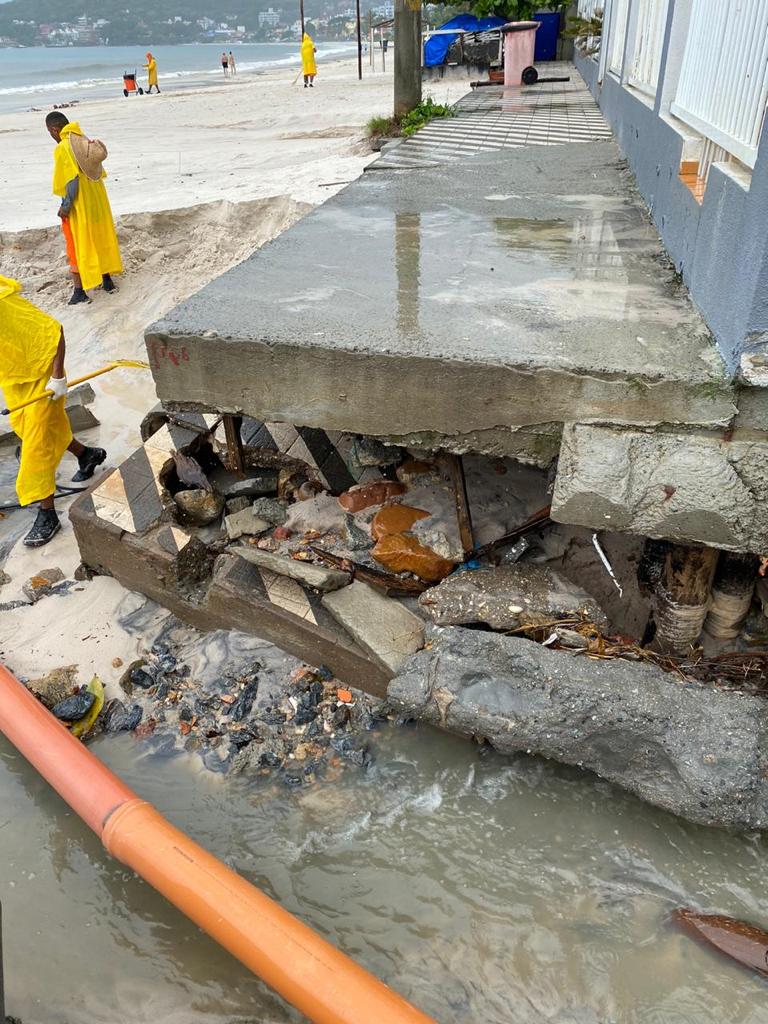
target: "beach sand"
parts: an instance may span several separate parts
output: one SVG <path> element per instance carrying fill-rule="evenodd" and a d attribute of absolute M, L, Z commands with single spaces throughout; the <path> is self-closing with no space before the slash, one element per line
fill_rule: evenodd
<path fill-rule="evenodd" d="M 310 209 L 356 178 L 374 157 L 363 133 L 368 118 L 392 111 L 392 73 L 366 72 L 359 83 L 355 60 L 320 66 L 315 88 L 305 91 L 295 69 L 285 68 L 212 86 L 142 97 L 87 101 L 65 111 L 89 136 L 101 138 L 109 148 L 107 187 L 117 222 L 126 271 L 116 296 L 95 292 L 91 306 L 66 307 L 71 288 L 51 189 L 52 143 L 43 125 L 45 111 L 0 115 L 0 134 L 7 157 L 0 165 L 0 273 L 22 280 L 27 296 L 62 321 L 67 337 L 67 375 L 76 377 L 113 359 L 146 359 L 142 333 L 148 324 L 295 222 Z M 4 610 L 0 616 L 0 657 L 24 675 L 36 675 L 41 668 L 83 662 L 84 675 L 96 669 L 112 684 L 120 673 L 110 668 L 112 656 L 125 656 L 126 637 L 114 626 L 114 610 L 124 594 L 116 583 L 91 582 L 63 597 L 46 598 L 41 605 Z M 119 370 L 96 380 L 94 410 L 102 425 L 82 437 L 109 450 L 108 466 L 115 466 L 138 446 L 140 420 L 157 401 L 150 373 L 139 370 Z M 0 605 L 21 599 L 23 583 L 36 572 L 57 565 L 70 578 L 80 560 L 66 515 L 62 516 L 62 532 L 49 547 L 30 551 L 19 543 L 34 515 L 27 509 L 0 520 L 0 564 L 12 580 L 0 589 Z M 12 449 L 0 450 L 0 504 L 14 500 Z M 468 89 L 465 82 L 429 88 L 436 101 L 453 102 Z M 66 455 L 58 477 L 65 484 L 77 466 Z M 67 500 L 57 502 L 60 513 L 68 508 Z M 101 599 L 88 596 L 95 586 Z M 95 637 L 84 647 L 82 636 Z M 44 627 L 55 616 L 55 628 Z"/>

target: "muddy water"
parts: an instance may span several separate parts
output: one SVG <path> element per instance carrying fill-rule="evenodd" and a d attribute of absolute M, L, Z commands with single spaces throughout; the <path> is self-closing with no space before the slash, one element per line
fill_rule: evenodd
<path fill-rule="evenodd" d="M 666 925 L 669 909 L 686 903 L 768 923 L 764 842 L 687 826 L 588 776 L 531 759 L 507 760 L 429 730 L 387 728 L 375 738 L 376 764 L 366 772 L 352 768 L 335 781 L 294 793 L 266 778 L 226 780 L 198 772 L 185 756 L 169 759 L 146 756 L 131 738 L 103 739 L 93 744 L 97 753 L 168 817 L 442 1022 L 547 1022 L 566 1024 L 700 1024 L 705 1021 L 762 1024 L 768 1020 L 768 988 L 763 981 L 698 947 Z M 246 1024 L 300 1019 L 146 886 L 107 858 L 96 841 L 13 750 L 0 744 L 0 897 L 3 903 L 8 1010 L 30 1024 Z"/>

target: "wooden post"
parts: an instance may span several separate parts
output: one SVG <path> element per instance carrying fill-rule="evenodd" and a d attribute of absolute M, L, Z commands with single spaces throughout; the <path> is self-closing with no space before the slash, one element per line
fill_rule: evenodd
<path fill-rule="evenodd" d="M 655 596 L 654 609 L 656 632 L 651 648 L 666 653 L 688 654 L 699 638 L 706 616 L 711 584 L 719 554 L 718 549 L 669 545 Z"/>
<path fill-rule="evenodd" d="M 302 42 L 305 32 L 305 21 L 304 4 L 304 0 L 300 0 L 300 16 L 301 24 Z"/>
<path fill-rule="evenodd" d="M 462 457 L 448 452 L 444 457 L 445 464 L 453 486 L 456 505 L 456 510 L 462 546 L 466 559 L 472 555 L 474 548 L 474 539 Z"/>
<path fill-rule="evenodd" d="M 242 417 L 224 414 L 223 418 L 228 454 L 229 469 L 242 476 L 245 469 L 244 457 L 241 434 Z"/>
<path fill-rule="evenodd" d="M 422 98 L 421 0 L 395 0 L 394 111 L 396 118 L 406 114 L 418 106 Z"/>
<path fill-rule="evenodd" d="M 710 605 L 704 628 L 708 635 L 717 640 L 735 639 L 740 633 L 750 607 L 758 575 L 759 560 L 756 555 L 723 551 L 720 556 L 714 578 Z"/>

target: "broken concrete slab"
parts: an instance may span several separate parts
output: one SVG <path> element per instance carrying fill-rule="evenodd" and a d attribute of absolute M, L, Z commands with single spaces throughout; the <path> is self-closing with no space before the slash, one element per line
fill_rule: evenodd
<path fill-rule="evenodd" d="M 249 507 L 225 516 L 224 525 L 229 540 L 235 540 L 245 536 L 256 536 L 267 531 L 271 528 L 271 524 L 265 520 L 257 517 L 254 513 L 253 508 Z"/>
<path fill-rule="evenodd" d="M 768 435 L 751 435 L 725 440 L 721 434 L 619 431 L 606 427 L 572 424 L 565 427 L 552 504 L 552 518 L 563 523 L 631 533 L 689 543 L 695 542 L 732 551 L 763 552 L 768 544 Z"/>
<path fill-rule="evenodd" d="M 322 604 L 319 594 L 304 589 L 299 583 L 229 554 L 218 557 L 213 576 L 195 588 L 179 586 L 175 556 L 159 545 L 158 535 L 163 527 L 153 527 L 143 533 L 130 532 L 97 513 L 91 492 L 77 496 L 69 514 L 83 562 L 94 570 L 112 575 L 126 588 L 146 595 L 200 630 L 235 629 L 262 638 L 311 665 L 327 665 L 337 679 L 382 698 L 392 673 L 386 671 L 348 636 Z"/>
<path fill-rule="evenodd" d="M 233 553 L 258 566 L 282 576 L 288 577 L 324 593 L 337 590 L 348 585 L 351 580 L 350 574 L 331 568 L 295 559 L 247 545 L 241 545 L 231 549 Z"/>
<path fill-rule="evenodd" d="M 323 603 L 339 623 L 387 672 L 397 673 L 407 658 L 423 645 L 424 623 L 420 618 L 395 599 L 385 597 L 366 584 L 356 580 L 348 587 L 324 596 Z"/>
<path fill-rule="evenodd" d="M 583 656 L 553 651 L 527 640 L 457 627 L 431 627 L 426 635 L 430 647 L 411 657 L 389 687 L 389 700 L 401 713 L 468 737 L 486 739 L 503 754 L 526 752 L 590 770 L 653 804 L 689 820 L 706 825 L 747 831 L 768 827 L 768 704 L 760 698 L 683 682 L 654 666 L 621 661 L 591 661 Z"/>
<path fill-rule="evenodd" d="M 171 404 L 246 413 L 260 419 L 397 439 L 406 444 L 429 433 L 436 447 L 465 452 L 469 436 L 474 450 L 513 455 L 522 450 L 517 428 L 595 421 L 630 425 L 695 424 L 711 427 L 726 425 L 734 414 L 734 392 L 713 339 L 664 258 L 658 235 L 632 186 L 616 144 L 608 142 L 585 146 L 531 147 L 488 154 L 407 175 L 382 172 L 359 179 L 245 261 L 190 298 L 147 331 L 147 347 L 159 396 Z M 173 361 L 162 355 L 185 347 L 187 358 Z"/>
<path fill-rule="evenodd" d="M 512 630 L 522 626 L 547 624 L 556 619 L 574 618 L 592 622 L 604 629 L 608 620 L 597 602 L 585 591 L 546 565 L 523 563 L 484 568 L 456 573 L 420 596 L 419 602 L 436 624 L 445 625 L 484 623 L 498 630 Z"/>
<path fill-rule="evenodd" d="M 51 593 L 56 584 L 62 582 L 65 578 L 64 573 L 58 567 L 54 568 L 41 570 L 24 583 L 22 587 L 22 591 L 29 600 L 34 603 Z"/>

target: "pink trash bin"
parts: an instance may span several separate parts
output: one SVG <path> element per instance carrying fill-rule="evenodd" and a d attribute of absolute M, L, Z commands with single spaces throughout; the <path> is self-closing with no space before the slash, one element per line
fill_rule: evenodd
<path fill-rule="evenodd" d="M 523 21 L 519 22 L 511 22 L 503 26 L 501 30 L 504 34 L 504 87 L 519 87 L 522 83 L 522 74 L 524 69 L 534 64 L 535 34 L 541 24 L 536 21 Z"/>

